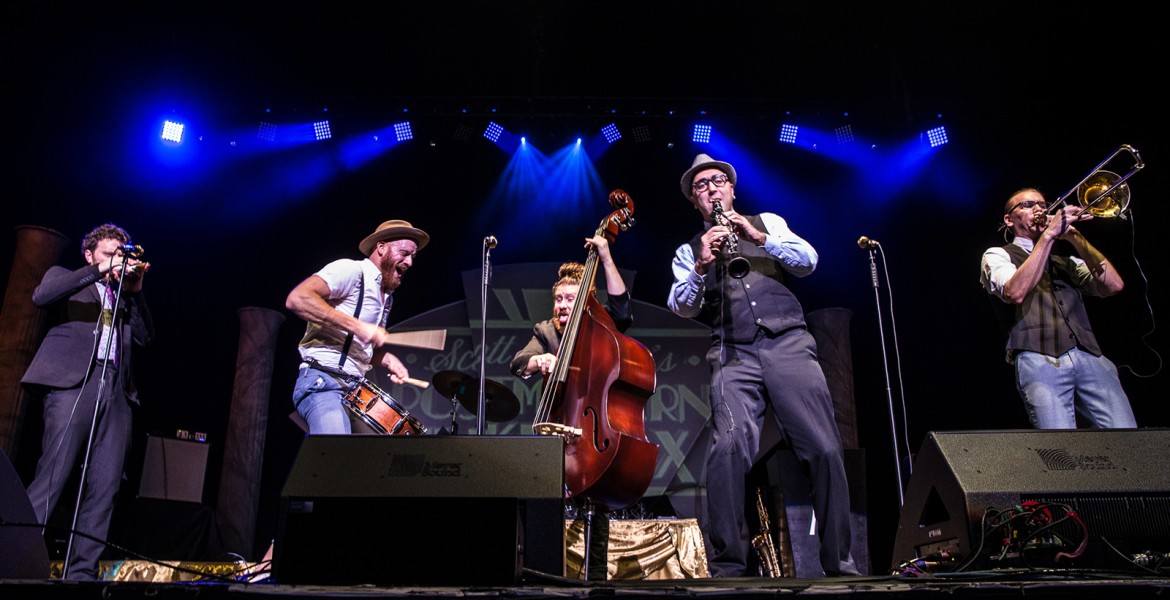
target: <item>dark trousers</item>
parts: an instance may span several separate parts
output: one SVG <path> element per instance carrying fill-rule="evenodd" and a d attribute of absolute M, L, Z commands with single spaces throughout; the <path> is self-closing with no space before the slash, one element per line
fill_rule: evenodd
<path fill-rule="evenodd" d="M 701 515 L 709 541 L 708 554 L 711 576 L 745 577 L 751 533 L 745 519 L 746 479 L 759 448 L 766 405 L 771 405 L 781 430 L 810 479 L 812 499 L 820 545 L 820 562 L 826 574 L 858 574 L 850 553 L 851 538 L 849 496 L 841 441 L 826 380 L 817 358 L 814 337 L 801 327 L 770 337 L 760 330 L 751 344 L 721 344 L 718 340 L 707 355 L 712 371 L 710 396 L 712 412 L 713 438 L 706 465 L 706 505 Z"/>
<path fill-rule="evenodd" d="M 69 579 L 97 579 L 99 558 L 104 549 L 132 430 L 132 412 L 116 368 L 107 369 L 103 381 L 101 365 L 94 368 L 84 387 L 52 390 L 44 397 L 44 431 L 41 456 L 38 461 L 34 478 L 27 491 L 39 523 L 47 523 L 59 501 L 64 501 L 72 508 L 76 507 L 76 497 L 62 498 L 68 479 L 86 457 L 86 447 L 92 427 L 93 436 L 76 523 L 76 529 L 67 568 Z"/>

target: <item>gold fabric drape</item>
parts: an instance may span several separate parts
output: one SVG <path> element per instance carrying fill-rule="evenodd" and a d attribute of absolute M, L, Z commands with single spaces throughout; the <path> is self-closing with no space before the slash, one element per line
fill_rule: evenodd
<path fill-rule="evenodd" d="M 99 567 L 99 577 L 105 581 L 144 582 L 172 582 L 236 580 L 264 570 L 260 563 L 224 562 L 162 561 L 156 562 L 141 560 L 120 560 L 108 561 L 102 560 Z M 60 578 L 63 564 L 60 560 L 50 563 L 50 577 L 56 579 Z"/>
<path fill-rule="evenodd" d="M 614 519 L 609 522 L 609 534 L 607 576 L 609 580 L 691 579 L 708 577 L 708 566 L 701 532 L 695 519 L 646 520 Z M 584 520 L 566 520 L 566 577 L 584 579 Z"/>

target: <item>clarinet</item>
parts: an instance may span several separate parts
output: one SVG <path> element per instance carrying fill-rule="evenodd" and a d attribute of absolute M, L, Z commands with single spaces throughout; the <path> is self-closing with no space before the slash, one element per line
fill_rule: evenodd
<path fill-rule="evenodd" d="M 724 216 L 722 205 L 719 200 L 712 200 L 712 216 L 715 224 L 727 227 L 730 233 L 723 238 L 727 256 L 729 257 L 727 272 L 731 277 L 738 279 L 747 275 L 750 270 L 750 263 L 747 258 L 740 255 L 738 249 L 738 237 L 732 226 Z"/>

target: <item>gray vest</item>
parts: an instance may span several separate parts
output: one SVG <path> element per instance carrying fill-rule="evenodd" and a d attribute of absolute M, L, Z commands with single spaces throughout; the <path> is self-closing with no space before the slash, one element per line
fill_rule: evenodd
<path fill-rule="evenodd" d="M 785 284 L 786 275 L 779 262 L 762 248 L 740 239 L 738 249 L 741 256 L 748 259 L 751 266 L 749 273 L 739 280 L 726 275 L 726 258 L 716 261 L 713 282 L 708 284 L 704 292 L 704 306 L 697 319 L 711 327 L 713 340 L 722 337 L 725 342 L 743 343 L 752 342 L 759 327 L 771 334 L 776 334 L 792 328 L 805 326 L 804 314 L 800 303 Z M 698 257 L 702 231 L 690 241 L 694 255 Z M 759 231 L 767 230 L 758 216 L 746 216 Z"/>
<path fill-rule="evenodd" d="M 1051 255 L 1046 270 L 1035 287 L 1022 304 L 1015 306 L 1015 319 L 1009 331 L 1007 345 L 1009 360 L 1018 351 L 1032 351 L 1055 357 L 1061 355 L 1076 346 L 1098 357 L 1102 353 L 1090 326 L 1081 293 L 1077 287 L 1076 266 L 1070 258 Z M 1016 244 L 1008 244 L 1003 247 L 1017 268 L 1026 260 L 1028 253 Z"/>

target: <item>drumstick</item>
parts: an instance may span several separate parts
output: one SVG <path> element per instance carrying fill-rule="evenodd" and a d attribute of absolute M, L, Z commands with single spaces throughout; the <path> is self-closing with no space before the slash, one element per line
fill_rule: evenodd
<path fill-rule="evenodd" d="M 408 377 L 403 379 L 403 383 L 413 385 L 425 389 L 430 386 L 430 382 L 423 380 Z"/>

